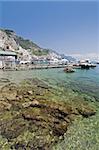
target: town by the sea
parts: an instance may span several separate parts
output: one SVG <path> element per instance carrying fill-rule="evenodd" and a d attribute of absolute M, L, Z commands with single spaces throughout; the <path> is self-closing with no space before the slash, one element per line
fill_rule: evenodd
<path fill-rule="evenodd" d="M 98 0 L 61 0 L 36 0 L 38 1 L 30 0 L 15 0 L 2 0 L 0 3 L 0 150 L 99 150 L 99 41 L 99 4 Z"/>
<path fill-rule="evenodd" d="M 87 116 L 83 112 L 84 119 L 80 116 L 75 119 L 74 120 L 67 128 L 67 130 L 63 137 L 59 136 L 59 140 L 57 141 L 56 135 L 53 140 L 54 144 L 51 145 L 51 149 L 56 150 L 88 150 L 98 150 L 99 148 L 99 66 L 97 63 L 97 66 L 93 68 L 87 69 L 78 69 L 73 73 L 65 73 L 62 68 L 43 69 L 39 69 L 14 71 L 4 71 L 0 70 L 0 86 L 1 88 L 5 85 L 9 83 L 10 86 L 10 82 L 11 83 L 19 85 L 22 81 L 32 80 L 33 79 L 39 82 L 43 81 L 43 83 L 54 89 L 56 93 L 57 98 L 52 96 L 53 95 L 49 95 L 49 99 L 54 99 L 58 101 L 71 102 L 75 103 L 78 108 L 78 104 L 79 102 L 77 100 L 81 101 L 81 105 L 80 108 L 83 105 L 87 105 L 87 104 L 95 110 L 95 114 L 91 116 L 91 115 Z M 32 134 L 28 128 L 26 132 L 23 139 L 22 138 L 21 136 L 15 140 L 15 136 L 11 142 L 11 140 L 7 134 L 11 134 L 12 138 L 13 136 L 14 135 L 10 133 L 10 128 L 8 132 L 7 130 L 5 131 L 9 133 L 3 133 L 7 136 L 1 137 L 0 135 L 1 140 L 0 143 L 2 146 L 4 141 L 6 147 L 10 149 L 12 145 L 12 149 L 13 148 L 15 144 L 17 150 L 17 147 L 21 147 L 25 145 L 27 141 L 31 141 L 31 137 L 30 133 Z M 29 116 L 28 111 L 27 113 L 27 117 L 24 111 L 23 115 L 26 120 L 31 120 L 34 118 Z M 51 130 L 50 133 L 48 137 L 47 137 L 49 142 L 50 140 L 50 134 L 52 134 Z M 42 138 L 39 140 L 43 141 L 40 144 L 44 143 L 43 139 Z M 11 120 L 11 117 L 9 117 L 12 114 L 7 114 L 8 116 Z M 41 134 L 38 134 L 38 139 L 40 138 Z M 35 106 L 39 105 L 38 104 L 38 102 L 34 102 L 36 103 Z M 9 141 L 8 142 L 6 138 L 3 137 L 8 137 Z M 35 105 L 32 104 L 31 105 L 32 108 Z M 84 99 L 85 104 L 83 104 L 82 105 Z M 64 116 L 65 116 L 65 112 L 64 114 L 60 114 Z M 40 107 L 42 106 L 38 106 L 37 110 Z M 15 112 L 19 108 L 16 108 Z M 4 120 L 6 120 L 6 117 L 4 117 Z M 67 122 L 69 122 L 69 119 L 67 119 Z M 17 143 L 21 143 L 19 146 Z M 32 94 L 31 90 L 30 93 L 28 94 Z M 61 117 L 60 115 L 60 121 L 62 118 Z M 18 142 L 16 143 L 15 143 L 16 140 Z M 55 124 L 58 124 L 58 120 L 57 123 Z M 23 134 L 23 131 L 19 131 L 22 132 Z M 43 146 L 40 147 L 44 147 L 44 144 Z M 61 130 L 61 128 L 58 129 Z M 61 132 L 60 135 L 62 135 Z M 54 140 L 55 138 L 56 142 Z M 20 98 L 21 100 L 21 95 Z"/>

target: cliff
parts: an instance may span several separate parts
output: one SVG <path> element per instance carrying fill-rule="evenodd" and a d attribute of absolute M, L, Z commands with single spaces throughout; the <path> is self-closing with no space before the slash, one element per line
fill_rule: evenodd
<path fill-rule="evenodd" d="M 56 53 L 48 49 L 44 49 L 39 46 L 30 40 L 26 39 L 24 39 L 24 38 L 17 35 L 16 34 L 14 31 L 6 29 L 0 29 L 0 48 L 3 50 L 8 51 L 12 51 L 16 52 L 21 60 L 28 60 L 33 59 L 31 58 L 35 56 L 38 57 L 42 57 L 47 58 L 45 57 L 49 58 L 54 57 L 58 57 L 60 56 Z"/>

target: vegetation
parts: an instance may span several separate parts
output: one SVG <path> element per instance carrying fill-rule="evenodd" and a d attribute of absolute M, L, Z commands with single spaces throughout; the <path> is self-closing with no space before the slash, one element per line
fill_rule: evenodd
<path fill-rule="evenodd" d="M 47 55 L 49 52 L 49 50 L 44 50 L 46 49 L 42 50 L 35 50 L 37 51 L 33 50 L 32 53 L 33 55 L 42 56 L 43 55 Z"/>
<path fill-rule="evenodd" d="M 75 120 L 71 126 L 69 127 L 67 132 L 64 137 L 64 140 L 59 142 L 56 146 L 53 147 L 53 150 L 65 150 L 65 147 L 68 150 L 98 150 L 99 146 L 99 118 L 98 120 L 99 116 L 99 111 L 96 116 L 90 117 L 89 119 L 83 118 L 85 119 L 80 118 Z"/>
<path fill-rule="evenodd" d="M 48 54 L 48 50 L 42 49 L 37 45 L 31 41 L 30 40 L 26 40 L 21 37 L 18 37 L 18 35 L 15 39 L 17 43 L 18 44 L 23 48 L 27 50 L 30 50 L 32 54 L 39 56 L 46 55 Z"/>
<path fill-rule="evenodd" d="M 5 29 L 0 29 L 3 31 L 8 35 L 9 38 L 14 32 L 13 30 Z"/>
<path fill-rule="evenodd" d="M 82 95 L 85 100 L 93 107 L 94 107 L 96 111 L 96 115 L 92 116 L 88 118 L 82 118 L 82 116 L 79 117 L 75 119 L 75 120 L 69 127 L 67 131 L 64 136 L 64 140 L 58 142 L 58 144 L 57 144 L 51 149 L 56 150 L 65 150 L 65 147 L 68 150 L 98 150 L 99 146 L 99 118 L 98 120 L 99 116 L 99 102 L 96 101 L 94 97 L 90 96 L 92 97 L 85 95 L 87 94 L 81 94 L 81 93 L 78 95 Z"/>
<path fill-rule="evenodd" d="M 40 47 L 36 45 L 36 44 L 29 40 L 25 39 L 21 38 L 23 37 L 18 37 L 18 35 L 15 40 L 16 40 L 17 44 L 19 44 L 22 48 L 27 49 L 32 49 L 34 48 L 37 49 L 35 48 L 40 49 Z"/>
<path fill-rule="evenodd" d="M 17 47 L 16 49 L 18 50 L 19 49 L 19 45 L 20 46 L 24 49 L 30 52 L 30 54 L 37 55 L 35 56 L 40 56 L 49 54 L 49 52 L 53 52 L 52 51 L 48 49 L 44 49 L 38 46 L 38 45 L 31 41 L 27 39 L 25 39 L 19 36 L 17 36 L 13 30 L 5 29 L 0 29 L 2 31 L 6 33 L 9 38 L 8 37 L 8 42 L 11 37 L 12 45 L 13 45 L 13 40 L 12 39 L 14 39 L 16 43 Z"/>

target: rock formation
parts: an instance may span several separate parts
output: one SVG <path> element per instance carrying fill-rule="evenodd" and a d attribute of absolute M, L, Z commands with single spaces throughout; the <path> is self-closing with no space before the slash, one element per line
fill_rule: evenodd
<path fill-rule="evenodd" d="M 0 89 L 0 131 L 2 143 L 6 141 L 6 148 L 19 150 L 17 149 L 20 149 L 47 150 L 51 148 L 58 140 L 63 138 L 64 134 L 68 129 L 68 127 L 73 121 L 76 118 L 80 116 L 85 117 L 90 117 L 91 115 L 95 115 L 96 111 L 87 104 L 88 103 L 83 101 L 77 100 L 75 100 L 75 105 L 72 103 L 56 100 L 58 99 L 52 100 L 52 99 L 56 94 L 57 96 L 56 90 L 51 87 L 50 87 L 45 83 L 40 80 L 36 79 L 27 79 L 18 85 L 10 83 L 7 84 Z M 0 146 L 1 150 L 2 148 L 2 144 Z"/>

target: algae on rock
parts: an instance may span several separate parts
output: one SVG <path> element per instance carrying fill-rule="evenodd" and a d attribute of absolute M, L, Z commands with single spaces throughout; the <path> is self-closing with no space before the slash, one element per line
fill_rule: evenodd
<path fill-rule="evenodd" d="M 84 100 L 80 95 L 78 99 L 77 96 L 69 96 L 68 92 L 65 92 L 69 90 L 67 89 L 57 89 L 57 90 L 52 87 L 48 86 L 45 82 L 37 79 L 28 79 L 24 81 L 18 85 L 13 84 L 9 84 L 1 88 L 0 93 L 0 98 L 1 96 L 0 103 L 0 133 L 3 139 L 6 139 L 7 146 L 12 149 L 29 149 L 38 150 L 36 149 L 42 150 L 40 149 L 46 150 L 51 148 L 58 140 L 63 138 L 67 130 L 68 132 L 68 128 L 72 123 L 78 116 L 87 117 L 94 115 L 96 113 L 95 109 L 88 105 L 88 103 L 84 101 Z M 2 147 L 2 143 L 0 143 L 1 148 Z M 71 100 L 70 102 L 70 98 L 71 97 Z"/>

